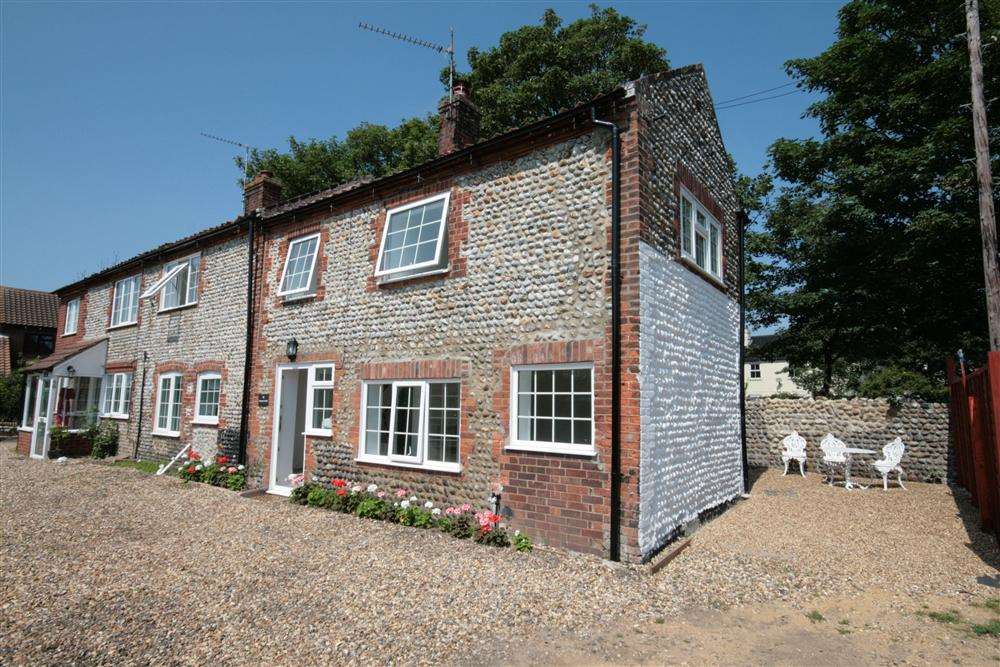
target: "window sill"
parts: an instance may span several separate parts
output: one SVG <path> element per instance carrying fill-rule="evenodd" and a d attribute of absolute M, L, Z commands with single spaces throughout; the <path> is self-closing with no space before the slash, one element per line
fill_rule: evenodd
<path fill-rule="evenodd" d="M 125 414 L 120 414 L 116 413 L 112 414 L 110 413 L 108 414 L 100 414 L 99 417 L 103 419 L 109 419 L 121 421 L 125 421 L 129 419 L 129 415 Z"/>
<path fill-rule="evenodd" d="M 17 426 L 17 431 L 33 433 L 34 431 L 34 427 Z"/>
<path fill-rule="evenodd" d="M 363 463 L 372 464 L 433 472 L 458 473 L 462 472 L 461 464 L 441 463 L 430 463 L 418 464 L 395 461 L 389 458 L 366 456 L 359 456 L 354 460 L 359 463 Z"/>
<path fill-rule="evenodd" d="M 429 277 L 445 275 L 451 271 L 450 264 L 442 268 L 433 268 L 419 273 L 404 275 L 387 274 L 379 276 L 375 276 L 377 286 L 388 286 L 403 283 L 410 281 Z"/>
<path fill-rule="evenodd" d="M 157 312 L 157 314 L 171 313 L 177 311 L 195 307 L 198 305 L 198 301 L 186 304 L 172 307 L 168 308 L 160 308 Z"/>
<path fill-rule="evenodd" d="M 110 325 L 107 327 L 107 331 L 111 331 L 120 329 L 124 329 L 137 326 L 138 322 L 134 321 L 132 322 L 122 323 L 114 325 Z"/>
<path fill-rule="evenodd" d="M 721 278 L 702 268 L 692 259 L 686 255 L 680 254 L 679 261 L 691 270 L 721 289 L 726 289 L 726 286 L 724 282 Z"/>
<path fill-rule="evenodd" d="M 193 419 L 191 423 L 197 426 L 203 426 L 218 427 L 218 418 L 214 419 Z"/>
<path fill-rule="evenodd" d="M 332 438 L 332 430 L 314 430 L 306 429 L 302 434 L 307 437 L 322 438 Z"/>
<path fill-rule="evenodd" d="M 78 334 L 78 331 L 73 331 L 73 332 L 61 334 L 61 337 L 69 337 L 74 336 Z"/>
<path fill-rule="evenodd" d="M 175 432 L 163 431 L 154 429 L 151 433 L 151 435 L 162 437 L 176 438 L 180 438 L 180 432 Z"/>
<path fill-rule="evenodd" d="M 546 443 L 542 444 L 517 442 L 512 442 L 505 446 L 505 450 L 514 451 L 521 451 L 542 454 L 550 454 L 569 455 L 585 457 L 592 457 L 597 455 L 596 448 L 577 445 L 568 445 L 556 443 Z"/>
<path fill-rule="evenodd" d="M 302 302 L 314 299 L 316 298 L 316 291 L 311 291 L 309 292 L 303 293 L 277 294 L 283 304 L 289 304 Z"/>

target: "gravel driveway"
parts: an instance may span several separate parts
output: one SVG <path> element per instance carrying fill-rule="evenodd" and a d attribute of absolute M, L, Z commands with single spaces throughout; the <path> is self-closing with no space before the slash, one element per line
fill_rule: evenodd
<path fill-rule="evenodd" d="M 183 663 L 468 662 L 487 657 L 505 661 L 518 647 L 507 639 L 527 635 L 583 641 L 618 622 L 651 628 L 684 610 L 774 601 L 794 607 L 808 604 L 818 595 L 854 595 L 878 587 L 891 595 L 987 596 L 1000 556 L 986 536 L 963 523 L 947 488 L 914 484 L 908 492 L 849 493 L 820 485 L 817 478 L 779 478 L 771 471 L 755 484 L 754 495 L 703 527 L 692 546 L 658 575 L 648 576 L 646 568 L 615 566 L 598 559 L 540 547 L 530 554 L 488 548 L 433 533 L 297 506 L 273 497 L 243 499 L 228 491 L 84 461 L 61 463 L 21 460 L 5 444 L 0 452 L 2 543 L 0 547 L 0 663 Z"/>

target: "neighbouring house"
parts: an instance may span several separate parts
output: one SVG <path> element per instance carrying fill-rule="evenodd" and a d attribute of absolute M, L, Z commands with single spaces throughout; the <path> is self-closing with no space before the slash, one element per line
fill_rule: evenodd
<path fill-rule="evenodd" d="M 25 423 L 25 449 L 44 456 L 44 422 L 64 423 L 88 404 L 122 424 L 124 446 L 164 460 L 191 443 L 202 453 L 231 452 L 247 464 L 251 485 L 286 495 L 296 475 L 327 484 L 336 477 L 407 490 L 438 503 L 494 504 L 509 522 L 541 542 L 634 562 L 648 558 L 700 514 L 730 501 L 743 491 L 740 420 L 737 199 L 703 68 L 691 66 L 632 82 L 557 115 L 491 138 L 478 137 L 478 111 L 462 84 L 441 104 L 440 157 L 400 173 L 348 183 L 310 195 L 282 201 L 280 182 L 264 171 L 246 185 L 243 215 L 220 228 L 165 246 L 59 290 L 61 332 L 54 355 L 34 365 L 34 423 Z"/>
<path fill-rule="evenodd" d="M 805 397 L 811 396 L 809 392 L 797 384 L 790 375 L 788 362 L 768 350 L 769 343 L 775 339 L 776 335 L 751 335 L 744 357 L 744 379 L 747 397 L 770 397 L 778 394 Z"/>
<path fill-rule="evenodd" d="M 247 221 L 242 218 L 159 247 L 56 290 L 60 300 L 54 353 L 26 367 L 27 383 L 18 448 L 36 458 L 52 455 L 88 453 L 90 446 L 77 436 L 96 417 L 118 424 L 120 453 L 167 460 L 188 444 L 207 457 L 223 451 L 236 455 L 238 446 L 244 372 L 247 287 Z M 68 430 L 70 437 L 58 452 L 51 449 L 51 431 L 57 426 Z"/>
<path fill-rule="evenodd" d="M 0 375 L 9 375 L 18 365 L 50 354 L 54 348 L 54 338 L 56 323 L 56 316 L 59 300 L 56 294 L 41 291 L 0 286 Z"/>

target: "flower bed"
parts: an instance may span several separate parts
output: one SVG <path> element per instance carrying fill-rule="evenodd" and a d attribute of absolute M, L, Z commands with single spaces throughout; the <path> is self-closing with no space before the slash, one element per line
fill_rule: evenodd
<path fill-rule="evenodd" d="M 302 475 L 288 477 L 294 488 L 289 498 L 292 503 L 317 507 L 418 528 L 435 529 L 460 539 L 473 539 L 479 543 L 497 547 L 513 547 L 520 552 L 532 551 L 532 541 L 518 530 L 510 534 L 499 515 L 489 511 L 476 511 L 468 504 L 443 509 L 436 507 L 430 500 L 420 503 L 416 496 L 403 489 L 398 489 L 391 494 L 370 483 L 366 488 L 359 485 L 350 486 L 346 480 L 334 479 L 330 488 L 314 483 L 304 483 Z"/>
<path fill-rule="evenodd" d="M 246 488 L 246 475 L 245 466 L 241 465 L 233 466 L 226 455 L 217 455 L 213 463 L 206 464 L 202 462 L 201 457 L 197 452 L 191 451 L 178 470 L 178 476 L 186 482 L 194 481 L 227 488 L 234 491 L 240 491 Z"/>

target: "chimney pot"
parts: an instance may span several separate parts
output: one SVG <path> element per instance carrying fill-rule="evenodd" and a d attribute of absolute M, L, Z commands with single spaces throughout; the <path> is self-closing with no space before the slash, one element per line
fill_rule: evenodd
<path fill-rule="evenodd" d="M 471 98 L 471 88 L 467 83 L 461 82 L 453 85 L 451 99 L 443 98 L 439 106 L 440 121 L 439 142 L 439 155 L 443 156 L 475 144 L 479 138 L 480 122 L 481 114 Z"/>

